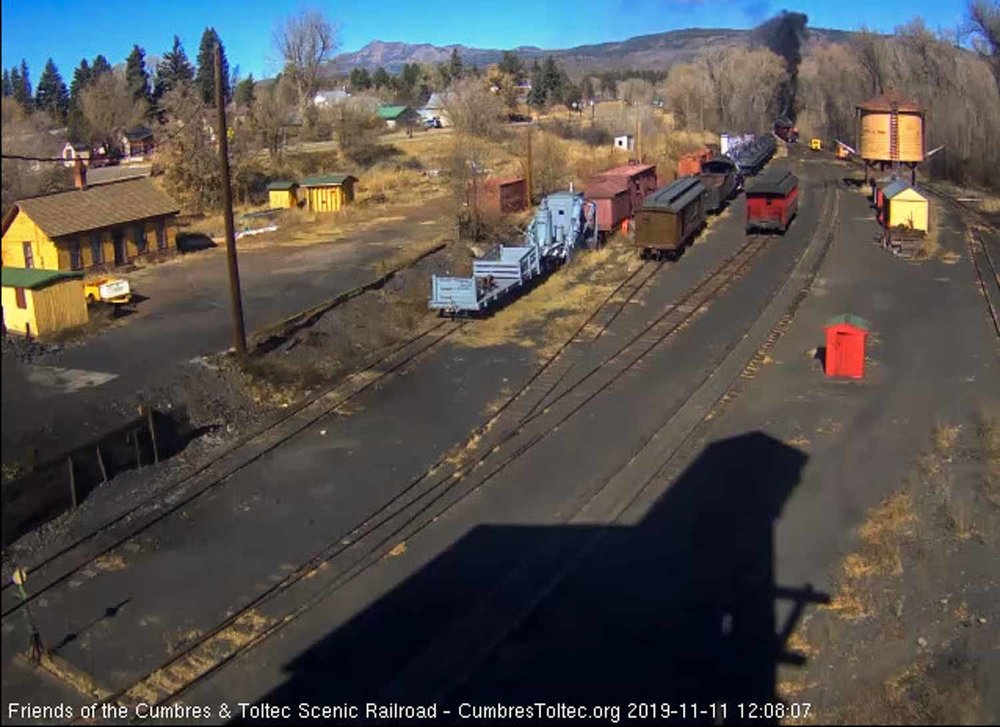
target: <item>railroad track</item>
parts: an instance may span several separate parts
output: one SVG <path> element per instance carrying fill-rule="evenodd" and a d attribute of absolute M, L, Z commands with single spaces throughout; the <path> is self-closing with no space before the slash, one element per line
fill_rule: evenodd
<path fill-rule="evenodd" d="M 1000 285 L 1000 270 L 988 244 L 982 238 L 982 228 L 1000 237 L 1000 230 L 976 210 L 970 209 L 949 195 L 934 189 L 935 194 L 951 206 L 966 223 L 969 233 L 966 238 L 967 245 L 980 290 L 986 304 L 996 335 L 1000 339 Z"/>
<path fill-rule="evenodd" d="M 45 585 L 33 587 L 26 600 L 16 600 L 13 605 L 6 604 L 0 617 L 6 618 L 51 589 L 69 579 L 126 542 L 218 486 L 234 474 L 255 461 L 393 372 L 408 364 L 465 326 L 468 322 L 442 320 L 426 331 L 403 342 L 339 384 L 313 397 L 265 428 L 242 440 L 219 455 L 186 475 L 166 490 L 156 493 L 98 528 L 81 537 L 45 559 L 29 567 L 33 585 L 43 579 Z M 319 413 L 310 411 L 306 421 L 262 450 L 142 523 L 102 545 L 55 576 L 45 577 L 45 570 L 51 569 L 118 525 L 127 523 L 144 508 L 164 499 L 238 450 L 261 439 L 293 418 L 331 397 L 335 400 L 325 405 Z M 637 268 L 616 286 L 602 303 L 578 328 L 528 381 L 529 385 L 560 359 L 564 351 L 586 333 L 597 339 L 621 312 L 663 267 L 663 263 L 648 263 Z M 427 337 L 433 338 L 430 343 L 384 370 L 377 369 L 398 353 Z M 8 581 L 2 589 L 8 600 L 14 600 L 13 583 Z M 334 394 L 346 387 L 356 387 L 346 395 L 338 396 Z M 498 416 L 515 398 L 516 394 L 497 411 Z"/>
<path fill-rule="evenodd" d="M 6 582 L 2 590 L 5 603 L 0 617 L 6 618 L 54 587 L 60 584 L 124 543 L 225 482 L 232 476 L 366 390 L 426 353 L 464 327 L 468 323 L 442 320 L 419 334 L 395 346 L 389 351 L 337 384 L 304 401 L 263 429 L 243 438 L 220 454 L 186 474 L 166 489 L 146 498 L 98 528 L 82 536 L 53 554 L 27 568 L 32 577 L 30 583 L 32 587 L 26 600 L 14 599 L 14 583 Z M 154 509 L 157 503 L 168 501 L 171 493 L 178 492 L 215 467 L 224 471 L 162 510 Z M 223 463 L 228 457 L 237 456 L 246 447 L 262 443 L 266 446 L 228 468 Z M 119 534 L 113 532 L 119 526 L 126 526 L 147 508 L 152 508 L 149 518 Z M 301 420 L 293 423 L 291 432 L 279 432 L 279 428 L 295 419 Z M 110 537 L 110 542 L 94 543 L 103 536 Z M 54 575 L 46 575 L 49 570 L 60 571 Z M 276 437 L 266 442 L 268 436 L 276 433 Z M 401 353 L 400 360 L 392 360 Z M 415 351 L 406 351 L 411 345 Z"/>
<path fill-rule="evenodd" d="M 478 603 L 472 605 L 443 640 L 406 666 L 381 695 L 382 699 L 407 701 L 417 695 L 422 699 L 446 700 L 449 692 L 460 687 L 482 662 L 520 625 L 531 610 L 558 586 L 586 556 L 599 547 L 610 530 L 602 527 L 587 541 L 567 552 L 558 541 L 542 544 L 540 551 L 532 551 L 517 565 Z M 631 492 L 615 500 L 610 512 L 604 512 L 605 503 L 601 501 L 625 467 L 606 480 L 560 522 L 569 523 L 576 521 L 619 523 L 642 498 L 666 488 L 695 456 L 709 434 L 711 425 L 725 407 L 741 393 L 764 359 L 790 325 L 799 306 L 804 299 L 839 228 L 840 216 L 835 193 L 825 200 L 822 220 L 829 220 L 815 234 L 822 239 L 820 248 L 784 312 L 769 330 L 762 343 L 742 368 L 736 379 L 724 388 L 690 428 L 654 467 L 651 473 Z M 539 567 L 539 562 L 551 564 L 551 571 Z M 687 406 L 699 384 L 680 407 Z M 645 443 L 630 461 L 634 461 L 645 448 Z M 535 590 L 528 590 L 528 584 L 535 584 Z"/>
<path fill-rule="evenodd" d="M 478 429 L 458 454 L 477 450 L 469 444 L 480 443 L 482 454 L 456 458 L 454 450 L 410 483 L 348 535 L 327 545 L 204 634 L 180 649 L 134 683 L 108 696 L 105 700 L 131 705 L 142 701 L 154 706 L 171 702 L 236 658 L 296 619 L 386 557 L 394 547 L 428 528 L 435 520 L 499 474 L 629 372 L 655 348 L 685 326 L 740 276 L 765 246 L 769 238 L 753 238 L 745 244 L 597 367 L 607 374 L 599 381 L 588 375 L 550 401 L 543 414 L 549 413 L 557 402 L 565 402 L 565 408 L 537 426 L 531 426 L 542 414 L 523 424 L 527 394 L 560 359 L 562 354 L 580 335 L 594 341 L 641 288 L 654 277 L 659 267 L 642 266 L 608 296 L 604 303 L 487 423 Z M 508 430 L 495 428 L 502 418 L 510 419 Z M 488 472 L 484 466 L 491 458 L 497 460 Z M 586 382 L 593 382 L 589 391 L 580 391 Z M 281 598 L 287 598 L 291 607 L 281 607 Z"/>

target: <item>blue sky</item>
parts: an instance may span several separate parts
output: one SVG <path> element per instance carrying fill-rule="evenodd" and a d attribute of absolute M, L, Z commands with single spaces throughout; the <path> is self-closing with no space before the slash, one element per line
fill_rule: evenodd
<path fill-rule="evenodd" d="M 204 27 L 213 25 L 222 37 L 231 66 L 238 64 L 243 75 L 251 72 L 257 77 L 272 75 L 278 67 L 271 46 L 271 29 L 280 17 L 297 8 L 317 7 L 341 25 L 342 51 L 355 51 L 374 39 L 443 45 L 455 43 L 479 47 L 507 48 L 525 45 L 553 48 L 624 39 L 628 37 L 687 27 L 751 27 L 784 8 L 807 13 L 813 26 L 855 30 L 863 21 L 870 27 L 887 31 L 921 13 L 929 27 L 952 29 L 963 19 L 965 2 L 958 0 L 918 3 L 908 0 L 884 0 L 874 3 L 803 0 L 793 6 L 762 0 L 363 0 L 301 4 L 269 0 L 3 0 L 2 11 L 2 66 L 8 68 L 26 58 L 32 82 L 36 82 L 47 58 L 52 56 L 67 83 L 80 59 L 104 53 L 113 64 L 124 61 L 134 42 L 145 48 L 148 55 L 160 55 L 171 45 L 173 33 L 179 35 L 193 60 Z"/>

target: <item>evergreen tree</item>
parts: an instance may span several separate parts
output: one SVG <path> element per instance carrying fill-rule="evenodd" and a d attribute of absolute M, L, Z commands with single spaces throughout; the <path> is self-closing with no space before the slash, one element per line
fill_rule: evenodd
<path fill-rule="evenodd" d="M 536 59 L 532 66 L 530 78 L 531 84 L 531 89 L 528 95 L 527 102 L 530 106 L 540 107 L 545 105 L 547 98 L 545 83 L 545 78 L 541 67 Z"/>
<path fill-rule="evenodd" d="M 93 72 L 86 58 L 81 60 L 80 64 L 74 71 L 73 78 L 70 87 L 70 100 L 71 104 L 78 104 L 80 94 L 93 78 Z"/>
<path fill-rule="evenodd" d="M 369 90 L 372 85 L 372 79 L 367 69 L 360 67 L 356 67 L 351 70 L 349 78 L 351 88 L 356 91 Z"/>
<path fill-rule="evenodd" d="M 216 43 L 221 49 L 222 81 L 224 85 L 223 90 L 223 97 L 227 103 L 231 97 L 231 89 L 229 85 L 229 65 L 221 39 L 213 27 L 207 27 L 203 33 L 197 58 L 197 71 L 195 77 L 195 84 L 198 89 L 205 104 L 215 104 L 214 55 Z"/>
<path fill-rule="evenodd" d="M 9 70 L 5 69 L 4 68 L 2 78 L 2 96 L 5 98 L 11 96 L 12 92 L 12 88 Z"/>
<path fill-rule="evenodd" d="M 85 57 L 74 71 L 72 82 L 70 86 L 68 111 L 67 120 L 67 134 L 70 141 L 76 143 L 83 143 L 88 137 L 87 126 L 80 107 L 80 96 L 84 88 L 89 84 L 93 77 L 92 68 Z"/>
<path fill-rule="evenodd" d="M 372 76 L 372 84 L 376 89 L 387 88 L 392 85 L 392 78 L 385 68 L 380 66 L 376 70 Z"/>
<path fill-rule="evenodd" d="M 145 59 L 145 50 L 135 44 L 127 59 L 126 64 L 125 77 L 130 92 L 135 100 L 145 101 L 148 105 L 151 101 L 151 94 L 149 74 L 146 68 Z"/>
<path fill-rule="evenodd" d="M 98 54 L 92 63 L 91 76 L 94 79 L 105 73 L 112 72 L 113 68 L 107 59 L 103 54 Z"/>
<path fill-rule="evenodd" d="M 28 67 L 25 60 L 21 61 L 20 68 L 15 68 L 11 70 L 12 97 L 26 108 L 32 106 L 32 89 L 30 81 Z"/>
<path fill-rule="evenodd" d="M 52 59 L 49 58 L 40 77 L 36 91 L 35 102 L 36 107 L 49 113 L 60 122 L 65 121 L 69 103 L 69 96 L 67 88 Z"/>
<path fill-rule="evenodd" d="M 195 71 L 184 50 L 179 37 L 175 35 L 173 41 L 172 49 L 165 54 L 157 66 L 154 87 L 154 98 L 158 100 L 168 90 L 191 82 L 195 76 Z"/>
<path fill-rule="evenodd" d="M 548 103 L 559 101 L 560 99 L 563 82 L 563 75 L 552 55 L 546 57 L 542 67 L 542 76 L 546 99 Z"/>
<path fill-rule="evenodd" d="M 525 72 L 523 64 L 520 58 L 514 53 L 510 51 L 504 51 L 498 67 L 501 72 L 511 76 L 516 84 L 521 83 L 525 77 Z"/>
<path fill-rule="evenodd" d="M 457 48 L 453 48 L 448 65 L 450 80 L 456 80 L 461 79 L 463 75 L 464 65 Z"/>
<path fill-rule="evenodd" d="M 240 106 L 247 107 L 253 104 L 255 97 L 255 81 L 251 72 L 247 78 L 240 81 L 235 86 L 233 92 L 233 97 L 236 104 Z"/>

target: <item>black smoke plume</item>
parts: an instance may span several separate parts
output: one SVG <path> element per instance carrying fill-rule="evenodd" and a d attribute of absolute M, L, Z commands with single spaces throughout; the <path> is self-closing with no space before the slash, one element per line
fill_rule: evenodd
<path fill-rule="evenodd" d="M 784 59 L 788 69 L 788 80 L 779 89 L 777 103 L 780 113 L 794 121 L 796 112 L 795 106 L 798 81 L 798 71 L 802 58 L 802 46 L 806 39 L 808 18 L 804 13 L 784 11 L 777 15 L 756 28 L 753 33 L 754 45 L 763 45 Z"/>

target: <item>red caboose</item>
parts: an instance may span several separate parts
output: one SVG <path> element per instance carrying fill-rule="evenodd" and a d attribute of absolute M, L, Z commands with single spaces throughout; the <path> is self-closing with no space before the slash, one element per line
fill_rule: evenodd
<path fill-rule="evenodd" d="M 798 200 L 798 181 L 795 175 L 787 171 L 772 170 L 755 178 L 746 190 L 746 232 L 757 230 L 770 230 L 785 233 L 790 222 L 797 212 Z"/>

